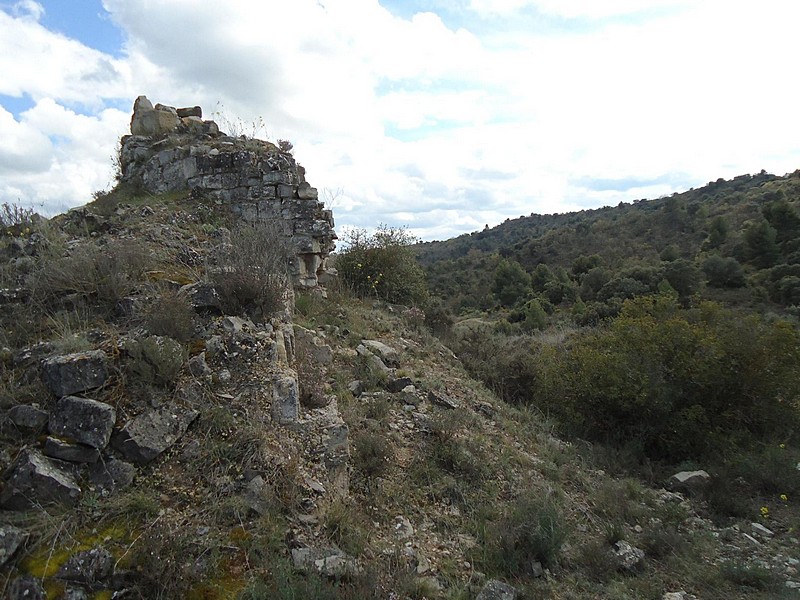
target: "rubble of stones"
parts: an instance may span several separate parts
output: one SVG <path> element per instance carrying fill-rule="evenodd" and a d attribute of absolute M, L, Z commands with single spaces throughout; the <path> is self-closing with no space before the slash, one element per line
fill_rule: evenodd
<path fill-rule="evenodd" d="M 135 101 L 130 135 L 122 137 L 120 153 L 121 182 L 153 194 L 185 190 L 227 206 L 245 221 L 273 223 L 293 250 L 294 258 L 291 267 L 295 285 L 304 288 L 312 288 L 330 281 L 336 274 L 327 264 L 327 256 L 334 248 L 336 238 L 333 215 L 318 199 L 318 192 L 305 179 L 305 169 L 297 163 L 291 154 L 266 141 L 231 137 L 222 133 L 213 121 L 203 121 L 201 107 L 176 108 L 159 104 L 153 105 L 146 97 L 141 96 Z"/>

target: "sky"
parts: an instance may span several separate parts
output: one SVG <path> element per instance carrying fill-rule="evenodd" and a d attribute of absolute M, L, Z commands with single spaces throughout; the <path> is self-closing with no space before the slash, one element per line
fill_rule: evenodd
<path fill-rule="evenodd" d="M 0 202 L 17 202 L 49 215 L 92 201 L 92 193 L 113 186 L 113 160 L 120 136 L 128 133 L 133 102 L 138 95 L 175 107 L 199 105 L 226 130 L 294 142 L 294 155 L 335 216 L 340 237 L 349 227 L 404 226 L 423 240 L 445 239 L 531 213 L 560 213 L 673 194 L 718 179 L 764 170 L 780 175 L 800 169 L 800 106 L 795 72 L 800 51 L 800 3 L 789 0 L 230 0 L 0 0 Z"/>

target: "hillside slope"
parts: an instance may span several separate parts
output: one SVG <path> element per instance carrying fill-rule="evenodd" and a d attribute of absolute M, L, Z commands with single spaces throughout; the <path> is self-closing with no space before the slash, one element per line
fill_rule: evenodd
<path fill-rule="evenodd" d="M 697 189 L 664 198 L 558 215 L 533 215 L 510 220 L 494 228 L 445 241 L 419 244 L 417 250 L 420 262 L 426 269 L 431 289 L 457 311 L 492 308 L 495 300 L 492 295 L 493 275 L 502 259 L 518 262 L 532 276 L 538 265 L 543 265 L 567 286 L 575 288 L 568 301 L 580 297 L 584 302 L 595 300 L 593 294 L 580 294 L 584 276 L 590 268 L 601 267 L 608 272 L 602 284 L 617 276 L 636 279 L 653 290 L 662 278 L 666 263 L 682 260 L 694 267 L 701 284 L 694 289 L 706 297 L 772 310 L 797 303 L 793 280 L 781 281 L 785 276 L 797 277 L 797 267 L 777 267 L 798 264 L 800 171 L 779 178 L 763 172 L 757 175 L 743 175 L 728 181 L 722 179 Z M 738 265 L 726 263 L 729 269 L 743 268 L 742 277 L 747 276 L 747 283 L 735 284 L 708 275 L 705 263 L 718 258 L 735 260 Z M 643 267 L 663 271 L 656 273 L 632 272 Z M 564 293 L 555 295 L 559 304 Z"/>
<path fill-rule="evenodd" d="M 209 281 L 207 267 L 225 236 L 224 216 L 186 194 L 132 196 L 121 192 L 51 222 L 29 221 L 15 237 L 4 236 L 4 282 L 19 284 L 3 296 L 3 402 L 2 455 L 7 467 L 2 496 L 20 483 L 20 462 L 35 455 L 80 487 L 79 495 L 59 499 L 52 482 L 35 482 L 25 489 L 30 505 L 7 504 L 2 513 L 4 541 L 19 537 L 4 553 L 4 593 L 10 598 L 90 596 L 96 598 L 463 598 L 490 598 L 503 580 L 522 598 L 659 598 L 670 592 L 684 598 L 777 598 L 796 580 L 793 505 L 769 499 L 769 514 L 751 526 L 749 519 L 714 524 L 702 498 L 607 475 L 602 452 L 557 440 L 540 414 L 508 406 L 470 377 L 449 349 L 425 330 L 416 311 L 356 299 L 332 290 L 327 301 L 312 293 L 296 296 L 293 313 L 227 314 L 192 294 L 193 286 Z M 110 446 L 97 449 L 77 440 L 83 429 L 59 436 L 52 425 L 61 400 L 42 370 L 49 359 L 99 351 L 105 355 L 106 381 L 75 393 L 114 409 Z M 190 415 L 178 430 L 164 431 L 140 446 L 142 460 L 115 440 L 136 418 L 166 410 L 171 421 Z M 274 368 L 283 361 L 298 371 L 301 406 L 294 420 L 276 404 Z M 69 451 L 95 452 L 95 462 L 68 454 L 52 459 L 51 438 Z M 110 259 L 124 277 L 111 286 L 99 266 Z M 140 345 L 155 335 L 159 341 L 148 353 Z M 19 246 L 31 253 L 13 256 Z M 54 380 L 66 384 L 63 370 Z"/>

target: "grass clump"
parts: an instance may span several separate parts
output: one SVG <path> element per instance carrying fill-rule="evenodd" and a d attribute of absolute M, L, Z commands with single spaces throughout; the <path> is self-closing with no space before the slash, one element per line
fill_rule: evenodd
<path fill-rule="evenodd" d="M 187 298 L 176 291 L 165 288 L 159 292 L 154 300 L 145 310 L 145 326 L 152 335 L 169 337 L 186 344 L 195 334 L 195 314 Z"/>
<path fill-rule="evenodd" d="M 557 564 L 564 543 L 568 534 L 568 527 L 562 510 L 557 499 L 551 491 L 532 490 L 518 497 L 504 517 L 494 523 L 488 524 L 483 533 L 487 565 L 489 572 L 498 572 L 511 577 L 523 576 L 532 574 L 533 564 L 538 561 L 544 566 L 553 566 Z"/>
<path fill-rule="evenodd" d="M 216 263 L 210 270 L 210 278 L 214 284 L 221 301 L 223 311 L 227 314 L 245 314 L 254 318 L 267 316 L 283 308 L 283 302 L 289 280 L 288 273 L 289 252 L 277 225 L 262 223 L 253 225 L 243 224 L 235 227 L 231 233 L 231 242 L 220 247 L 215 258 Z"/>
<path fill-rule="evenodd" d="M 755 564 L 749 564 L 741 562 L 733 562 L 729 561 L 720 565 L 720 574 L 727 581 L 737 586 L 753 588 L 758 590 L 767 591 L 773 591 L 777 592 L 783 588 L 781 578 L 778 574 L 763 566 Z"/>
<path fill-rule="evenodd" d="M 388 445 L 385 435 L 376 432 L 368 431 L 363 431 L 356 435 L 354 441 L 354 450 L 353 461 L 354 467 L 368 479 L 372 479 L 384 475 L 388 469 L 392 455 L 392 451 Z"/>
<path fill-rule="evenodd" d="M 33 296 L 45 304 L 51 303 L 69 294 L 77 294 L 108 309 L 115 309 L 118 302 L 131 293 L 144 279 L 144 274 L 153 264 L 152 257 L 138 243 L 128 240 L 117 240 L 102 247 L 86 244 L 77 247 L 67 256 L 50 260 L 43 261 L 32 282 Z"/>

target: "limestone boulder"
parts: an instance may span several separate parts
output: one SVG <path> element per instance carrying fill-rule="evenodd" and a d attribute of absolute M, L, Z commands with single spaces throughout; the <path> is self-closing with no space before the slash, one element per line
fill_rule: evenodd
<path fill-rule="evenodd" d="M 47 424 L 49 417 L 48 413 L 34 406 L 28 405 L 16 405 L 9 410 L 8 417 L 13 424 L 20 429 L 28 431 L 37 432 L 41 431 Z"/>
<path fill-rule="evenodd" d="M 69 558 L 60 568 L 56 576 L 58 579 L 90 585 L 103 581 L 112 575 L 114 560 L 110 552 L 101 546 L 85 551 L 79 552 Z"/>
<path fill-rule="evenodd" d="M 510 585 L 498 580 L 489 580 L 484 586 L 476 598 L 476 600 L 516 600 L 519 596 L 519 592 L 517 589 Z"/>
<path fill-rule="evenodd" d="M 52 435 L 70 440 L 98 449 L 103 449 L 108 444 L 116 418 L 116 412 L 113 407 L 105 403 L 90 399 L 73 396 L 67 396 L 59 400 L 49 420 L 49 430 Z"/>
<path fill-rule="evenodd" d="M 51 437 L 47 437 L 43 448 L 43 452 L 46 456 L 60 460 L 79 463 L 95 463 L 100 457 L 100 453 L 98 449 L 81 444 L 74 444 Z"/>
<path fill-rule="evenodd" d="M 57 397 L 62 397 L 99 387 L 105 383 L 108 377 L 108 360 L 106 354 L 101 350 L 88 351 L 51 357 L 43 360 L 41 366 L 42 377 L 45 384 Z"/>
<path fill-rule="evenodd" d="M 171 405 L 147 411 L 132 419 L 119 431 L 112 435 L 111 445 L 128 460 L 136 464 L 141 465 L 150 462 L 175 443 L 186 431 L 199 414 L 197 410 Z"/>
<path fill-rule="evenodd" d="M 388 367 L 395 367 L 399 366 L 400 354 L 397 350 L 389 346 L 382 342 L 375 340 L 362 340 L 362 345 L 382 360 Z"/>
<path fill-rule="evenodd" d="M 113 493 L 126 488 L 132 484 L 136 473 L 136 468 L 130 463 L 111 457 L 107 457 L 91 465 L 88 474 L 89 481 L 94 485 L 104 490 L 109 493 Z"/>
<path fill-rule="evenodd" d="M 28 536 L 24 531 L 13 526 L 9 525 L 2 525 L 0 528 L 0 567 L 4 566 L 13 555 Z"/>
<path fill-rule="evenodd" d="M 641 569 L 644 563 L 645 556 L 645 552 L 624 540 L 618 540 L 611 548 L 612 555 L 620 571 L 630 572 L 634 572 Z"/>
<path fill-rule="evenodd" d="M 130 127 L 132 135 L 137 136 L 158 136 L 171 133 L 176 130 L 181 123 L 176 108 L 159 104 L 154 105 L 144 96 L 139 96 L 134 103 L 134 110 Z"/>
<path fill-rule="evenodd" d="M 202 108 L 199 106 L 195 106 L 193 107 L 187 107 L 177 108 L 176 111 L 177 115 L 182 118 L 194 117 L 195 118 L 202 119 Z"/>
<path fill-rule="evenodd" d="M 0 506 L 13 510 L 22 510 L 34 505 L 48 505 L 53 503 L 71 506 L 78 501 L 81 491 L 73 476 L 65 467 L 47 458 L 36 449 L 26 449 L 20 455 L 11 468 L 0 496 Z"/>
<path fill-rule="evenodd" d="M 705 470 L 697 470 L 695 471 L 684 471 L 674 474 L 670 479 L 668 483 L 669 489 L 676 492 L 680 492 L 692 494 L 696 494 L 702 490 L 709 484 L 711 477 Z"/>
<path fill-rule="evenodd" d="M 277 378 L 273 381 L 272 390 L 272 416 L 274 421 L 280 424 L 289 424 L 297 422 L 299 411 L 299 390 L 297 377 L 287 376 Z"/>
<path fill-rule="evenodd" d="M 357 575 L 363 571 L 357 561 L 338 548 L 334 547 L 327 547 L 323 548 L 296 548 L 292 550 L 292 558 L 294 566 L 298 571 L 315 573 L 329 577 L 344 577 Z"/>

